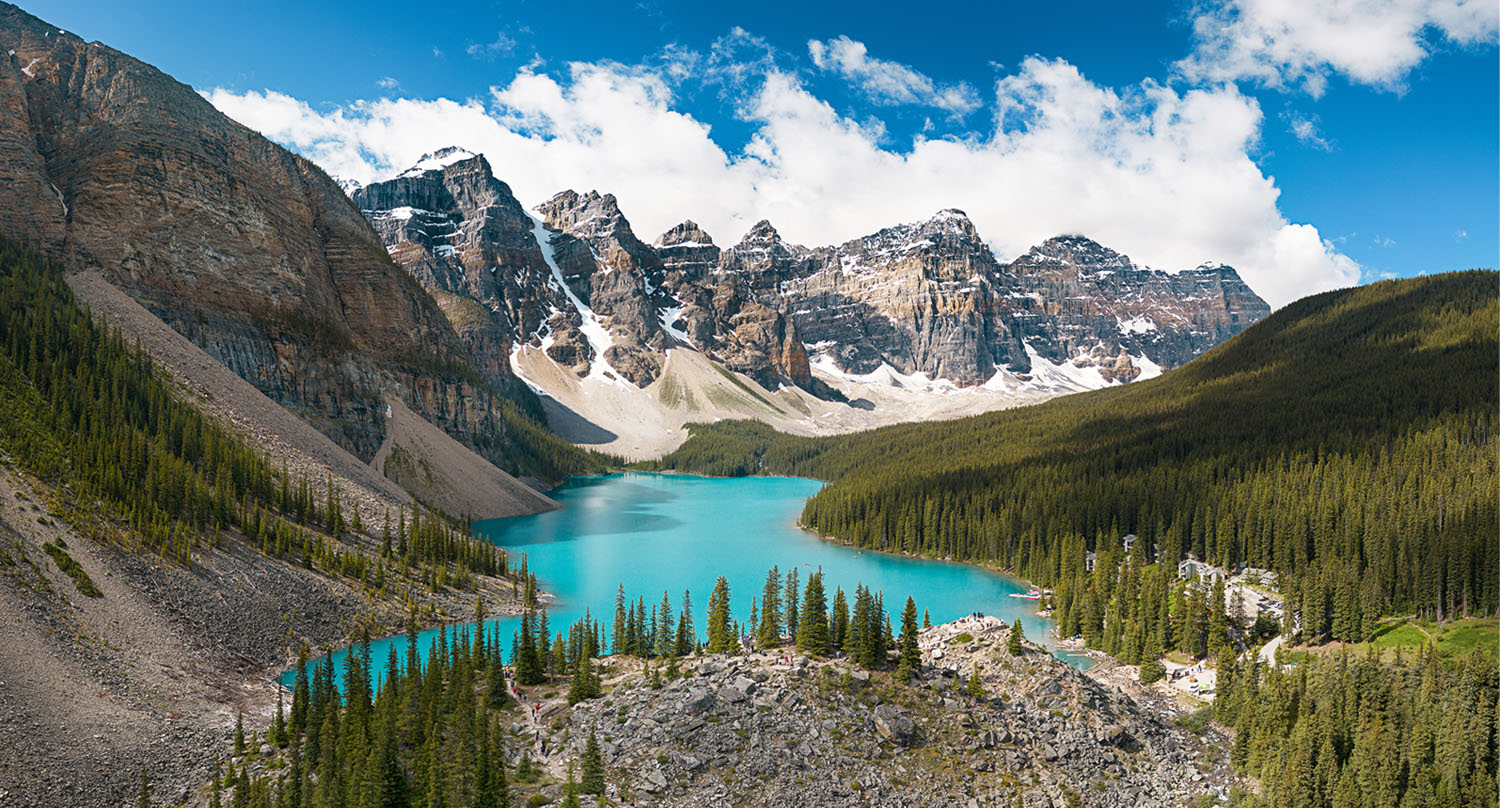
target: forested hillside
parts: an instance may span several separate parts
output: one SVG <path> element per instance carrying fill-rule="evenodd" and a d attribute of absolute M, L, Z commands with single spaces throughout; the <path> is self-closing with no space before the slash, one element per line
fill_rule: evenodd
<path fill-rule="evenodd" d="M 714 474 L 793 474 L 833 481 L 806 505 L 802 521 L 811 528 L 863 547 L 998 563 L 1044 584 L 1083 584 L 1084 552 L 1134 532 L 1168 564 L 1189 554 L 1225 566 L 1247 563 L 1277 571 L 1289 611 L 1306 610 L 1304 632 L 1313 638 L 1355 639 L 1366 634 L 1379 614 L 1413 613 L 1432 618 L 1495 612 L 1500 599 L 1497 546 L 1497 332 L 1500 328 L 1500 274 L 1473 271 L 1374 284 L 1300 300 L 1184 367 L 1155 380 L 957 421 L 906 425 L 832 438 L 786 437 L 758 424 L 728 423 L 695 428 L 692 439 L 656 467 Z"/>
<path fill-rule="evenodd" d="M 374 591 L 408 574 L 433 587 L 456 585 L 467 589 L 475 574 L 498 575 L 505 571 L 504 554 L 488 543 L 473 540 L 449 520 L 414 507 L 409 514 L 363 514 L 345 511 L 329 480 L 310 480 L 273 467 L 252 447 L 182 399 L 143 351 L 102 328 L 75 302 L 58 269 L 29 252 L 0 239 L 0 452 L 60 494 L 53 511 L 97 539 L 153 551 L 180 564 L 191 564 L 194 552 L 236 533 L 265 553 L 354 580 Z M 386 537 L 378 556 L 360 546 L 379 532 Z"/>

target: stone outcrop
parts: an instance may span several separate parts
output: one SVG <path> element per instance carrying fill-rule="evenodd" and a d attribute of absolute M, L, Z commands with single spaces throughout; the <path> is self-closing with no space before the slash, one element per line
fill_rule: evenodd
<path fill-rule="evenodd" d="M 1202 793 L 1223 793 L 1232 779 L 1225 763 L 1207 764 L 1204 750 L 1227 741 L 1215 732 L 1199 738 L 1169 720 L 1178 709 L 1167 703 L 1139 704 L 1122 692 L 1100 685 L 1030 643 L 1018 658 L 1006 650 L 1009 628 L 996 618 L 968 618 L 922 630 L 923 668 L 912 683 L 898 682 L 890 673 L 865 671 L 842 660 L 812 660 L 787 650 L 708 658 L 683 664 L 684 678 L 654 683 L 628 660 L 606 661 L 606 694 L 573 707 L 543 703 L 544 733 L 563 746 L 553 766 L 581 758 L 590 731 L 597 736 L 606 768 L 606 781 L 635 805 L 709 806 L 722 804 L 836 806 L 1068 805 L 1072 793 L 1086 806 L 1190 805 Z M 968 694 L 964 679 L 977 668 L 987 695 L 977 699 Z"/>
<path fill-rule="evenodd" d="M 0 163 L 8 192 L 0 196 L 0 235 L 31 245 L 71 271 L 96 271 L 209 354 L 366 462 L 385 439 L 384 395 L 395 394 L 421 416 L 504 465 L 502 425 L 489 404 L 494 390 L 524 402 L 531 394 L 512 377 L 507 362 L 472 363 L 468 349 L 511 333 L 507 322 L 488 332 L 460 336 L 433 298 L 386 254 L 380 238 L 335 182 L 316 166 L 226 117 L 189 87 L 123 53 L 54 28 L 11 5 L 0 5 Z M 482 387 L 469 370 L 477 363 L 488 371 Z"/>

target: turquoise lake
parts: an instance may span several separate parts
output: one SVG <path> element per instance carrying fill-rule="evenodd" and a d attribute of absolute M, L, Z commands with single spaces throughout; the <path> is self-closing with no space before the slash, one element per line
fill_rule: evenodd
<path fill-rule="evenodd" d="M 542 590 L 556 598 L 546 603 L 551 631 L 565 631 L 588 610 L 607 627 L 612 622 L 616 587 L 623 582 L 628 598 L 645 597 L 648 611 L 667 591 L 675 614 L 685 589 L 691 590 L 695 627 L 703 635 L 708 596 L 718 575 L 728 578 L 735 617 L 746 623 L 770 567 L 800 570 L 799 582 L 821 567 L 830 604 L 837 586 L 850 596 L 858 583 L 882 593 L 898 632 L 900 611 L 909 594 L 936 624 L 978 612 L 1011 621 L 1020 616 L 1029 639 L 1047 641 L 1053 623 L 1036 615 L 1033 601 L 1009 597 L 1029 588 L 1020 580 L 969 565 L 864 551 L 825 541 L 795 525 L 806 500 L 821 488 L 822 482 L 795 478 L 710 478 L 670 474 L 623 473 L 604 476 L 574 478 L 550 493 L 564 507 L 542 514 L 475 523 L 473 532 L 506 549 L 517 566 L 523 553 Z M 391 645 L 404 657 L 405 637 L 399 636 L 372 642 L 372 665 L 379 676 Z M 487 631 L 497 631 L 507 646 L 520 621 L 516 616 L 487 620 Z M 1086 656 L 1058 655 L 1079 668 L 1090 664 Z M 425 652 L 437 629 L 422 634 L 417 645 Z M 340 672 L 346 651 L 334 653 Z M 290 671 L 281 678 L 290 686 Z"/>

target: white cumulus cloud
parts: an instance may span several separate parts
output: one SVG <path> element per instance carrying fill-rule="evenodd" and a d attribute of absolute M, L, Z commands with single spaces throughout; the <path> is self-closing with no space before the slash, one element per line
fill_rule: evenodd
<path fill-rule="evenodd" d="M 940 86 L 926 75 L 904 64 L 870 56 L 866 45 L 843 35 L 826 41 L 810 40 L 807 44 L 810 57 L 818 69 L 837 73 L 858 88 L 875 103 L 933 106 L 961 116 L 980 106 L 979 94 L 965 82 Z"/>
<path fill-rule="evenodd" d="M 728 152 L 715 140 L 709 126 L 680 108 L 681 58 L 654 67 L 575 62 L 556 75 L 532 67 L 484 97 L 466 100 L 379 98 L 319 110 L 281 93 L 211 90 L 204 95 L 227 114 L 310 157 L 337 176 L 369 182 L 402 170 L 430 150 L 452 144 L 483 152 L 524 203 L 533 206 L 565 188 L 611 190 L 643 239 L 691 216 L 723 243 L 733 243 L 756 220 L 769 217 L 787 239 L 806 244 L 838 243 L 899 222 L 920 220 L 948 206 L 964 209 L 1003 261 L 1059 233 L 1084 233 L 1153 267 L 1176 270 L 1215 260 L 1232 265 L 1274 306 L 1315 291 L 1357 283 L 1360 269 L 1308 224 L 1288 222 L 1277 208 L 1278 189 L 1249 156 L 1264 123 L 1259 104 L 1230 85 L 1185 90 L 1148 81 L 1121 89 L 1097 86 L 1066 61 L 1030 58 L 994 85 L 995 121 L 964 139 L 918 139 L 906 146 L 891 146 L 879 119 L 852 120 L 809 91 L 793 72 L 765 63 L 735 81 L 737 114 L 754 128 L 748 144 Z"/>
<path fill-rule="evenodd" d="M 1352 82 L 1398 90 L 1411 70 L 1427 56 L 1433 46 L 1445 40 L 1464 46 L 1496 40 L 1497 14 L 1495 0 L 1223 0 L 1199 5 L 1193 17 L 1196 51 L 1176 65 L 1183 75 L 1194 80 L 1221 81 L 1249 80 L 1280 89 L 1300 86 L 1314 96 L 1321 94 L 1331 73 L 1343 75 Z"/>

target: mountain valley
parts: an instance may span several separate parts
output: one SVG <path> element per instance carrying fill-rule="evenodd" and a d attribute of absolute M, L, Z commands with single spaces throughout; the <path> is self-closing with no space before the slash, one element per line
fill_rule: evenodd
<path fill-rule="evenodd" d="M 451 808 L 806 805 L 992 808 L 1500 808 L 1500 274 L 1485 268 L 1427 274 L 1333 288 L 1322 274 L 1294 301 L 1273 283 L 1310 266 L 1296 250 L 1226 251 L 1274 307 L 1225 263 L 1150 268 L 1083 233 L 1033 228 L 945 198 L 924 218 L 875 194 L 885 227 L 806 230 L 774 204 L 724 217 L 710 202 L 668 212 L 620 172 L 556 173 L 545 184 L 480 128 L 431 126 L 398 152 L 337 148 L 378 115 L 429 104 L 401 86 L 400 58 L 338 14 L 391 22 L 367 8 L 305 9 L 266 39 L 244 26 L 269 57 L 328 12 L 314 69 L 357 41 L 362 83 L 386 95 L 320 107 L 265 89 L 292 128 L 261 133 L 210 83 L 199 87 L 0 0 L 0 517 L 0 808 Z M 940 134 L 962 124 L 972 89 L 873 57 L 850 39 L 809 42 L 801 80 L 863 80 L 859 103 L 928 119 L 913 141 L 969 153 L 1033 134 L 997 103 L 993 143 Z M 487 31 L 446 21 L 442 48 L 396 29 L 432 73 L 497 70 L 531 46 L 531 8 Z M 1255 95 L 1176 74 L 1087 100 L 1128 124 L 1144 97 L 1181 97 L 1182 107 L 1136 126 L 1175 138 L 1180 114 L 1217 133 L 1240 119 L 1190 106 L 1222 91 L 1260 114 Z M 552 76 L 540 49 L 512 83 L 456 106 L 503 127 Z M 155 39 L 202 23 L 148 7 L 131 49 L 177 71 L 184 57 Z M 1261 238 L 1256 229 L 1155 254 L 1105 218 L 1056 218 L 1150 259 Z M 721 70 L 729 45 L 766 44 L 737 26 L 697 62 L 673 43 L 654 57 L 687 72 Z M 642 109 L 670 112 L 693 92 L 652 71 L 608 62 L 644 83 Z M 1050 188 L 1117 205 L 1158 209 L 1091 177 Z M 567 103 L 579 102 L 592 63 L 568 62 Z M 1035 190 L 974 176 L 975 187 L 1029 199 Z M 732 80 L 720 76 L 697 89 L 729 108 Z M 737 159 L 771 166 L 761 130 Z M 204 76 L 262 77 L 227 57 Z M 1108 149 L 1106 172 L 1152 172 Z M 1214 195 L 1187 181 L 1171 190 L 1214 208 Z M 1313 239 L 1320 261 L 1345 258 L 1330 235 Z M 794 244 L 784 233 L 834 232 L 825 245 Z M 930 110 L 895 101 L 895 93 L 938 95 Z M 569 39 L 598 21 L 567 8 Z M 698 224 L 756 221 L 740 234 Z M 1276 232 L 1318 233 L 1285 217 Z"/>

